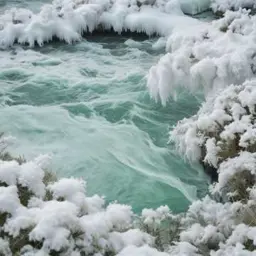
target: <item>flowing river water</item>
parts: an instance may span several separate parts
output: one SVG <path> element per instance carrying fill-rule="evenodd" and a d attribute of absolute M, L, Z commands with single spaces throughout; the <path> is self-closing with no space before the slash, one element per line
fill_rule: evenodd
<path fill-rule="evenodd" d="M 71 45 L 58 42 L 49 43 L 40 48 L 29 48 L 18 46 L 0 52 L 0 115 L 1 131 L 16 138 L 10 149 L 12 153 L 24 155 L 28 160 L 42 153 L 49 153 L 52 157 L 52 169 L 60 176 L 84 177 L 87 181 L 87 192 L 91 195 L 95 193 L 106 196 L 107 201 L 117 200 L 121 203 L 130 204 L 137 213 L 145 207 L 153 208 L 166 204 L 175 212 L 184 211 L 192 200 L 205 194 L 208 186 L 208 179 L 200 168 L 191 166 L 185 162 L 168 143 L 168 133 L 171 127 L 184 117 L 188 117 L 196 113 L 201 100 L 185 92 L 181 92 L 177 100 L 164 107 L 150 99 L 146 86 L 146 76 L 151 66 L 155 64 L 165 51 L 154 46 L 158 38 L 151 38 L 105 35 L 97 35 L 84 38 L 81 42 Z M 36 1 L 4 1 L 0 7 L 1 12 L 10 7 L 17 6 L 36 10 L 44 3 Z"/>

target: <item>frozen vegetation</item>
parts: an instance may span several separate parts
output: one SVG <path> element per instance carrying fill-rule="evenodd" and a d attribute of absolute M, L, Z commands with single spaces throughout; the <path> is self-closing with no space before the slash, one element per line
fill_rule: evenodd
<path fill-rule="evenodd" d="M 50 5 L 45 5 L 39 14 L 27 10 L 15 9 L 8 11 L 0 17 L 0 47 L 5 48 L 11 46 L 16 42 L 21 44 L 40 45 L 55 38 L 71 43 L 80 39 L 83 33 L 101 29 L 105 30 L 143 32 L 149 35 L 157 34 L 167 38 L 166 53 L 148 73 L 148 88 L 153 98 L 167 104 L 170 97 L 176 97 L 181 86 L 193 92 L 203 89 L 206 99 L 197 115 L 180 121 L 170 132 L 170 141 L 175 144 L 177 150 L 192 162 L 196 161 L 210 167 L 216 172 L 217 180 L 209 189 L 209 195 L 192 203 L 187 212 L 179 215 L 173 215 L 167 206 L 162 206 L 157 209 L 144 209 L 140 216 L 133 214 L 131 206 L 119 204 L 115 202 L 107 205 L 101 196 L 87 197 L 85 181 L 75 178 L 63 178 L 58 180 L 47 169 L 48 156 L 40 156 L 32 161 L 14 157 L 1 150 L 0 161 L 0 255 L 36 255 L 107 256 L 111 255 L 128 256 L 134 255 L 145 256 L 189 255 L 193 256 L 206 255 L 215 256 L 236 255 L 247 256 L 256 255 L 256 82 L 256 17 L 250 14 L 250 10 L 240 9 L 240 7 L 254 8 L 254 1 L 245 0 L 235 1 L 214 0 L 211 4 L 213 11 L 225 12 L 224 18 L 211 22 L 202 22 L 186 16 L 182 12 L 195 12 L 188 6 L 192 1 L 160 0 L 153 1 L 111 0 L 66 1 L 56 0 Z M 201 4 L 196 10 L 207 8 L 207 1 L 194 1 Z M 8 139 L 2 137 L 0 145 L 4 149 Z M 162 38 L 159 45 L 166 41 Z"/>
<path fill-rule="evenodd" d="M 254 78 L 256 71 L 255 65 L 256 63 L 256 55 L 255 38 L 256 32 L 255 28 L 256 24 L 256 16 L 251 16 L 247 10 L 240 10 L 236 12 L 227 11 L 222 19 L 194 27 L 181 30 L 176 30 L 170 36 L 167 41 L 166 49 L 168 53 L 162 57 L 157 64 L 151 68 L 148 78 L 148 87 L 153 98 L 160 100 L 165 106 L 170 96 L 175 97 L 180 87 L 184 87 L 193 92 L 202 90 L 207 94 L 225 87 L 231 84 L 241 84 L 247 79 Z"/>
<path fill-rule="evenodd" d="M 214 12 L 221 12 L 223 13 L 228 10 L 238 10 L 241 8 L 254 9 L 256 8 L 256 4 L 254 0 L 212 0 L 212 4 L 211 6 Z"/>

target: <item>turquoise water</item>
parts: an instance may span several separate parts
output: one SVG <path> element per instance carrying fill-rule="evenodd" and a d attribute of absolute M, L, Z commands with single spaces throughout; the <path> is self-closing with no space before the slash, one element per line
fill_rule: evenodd
<path fill-rule="evenodd" d="M 12 8 L 27 8 L 34 11 L 39 11 L 42 5 L 45 4 L 53 2 L 50 0 L 13 0 L 1 0 L 0 3 L 0 13 L 4 12 L 4 11 L 9 9 Z"/>
<path fill-rule="evenodd" d="M 152 50 L 152 44 L 158 39 L 143 39 L 134 41 L 127 37 L 103 36 L 94 36 L 72 45 L 60 43 L 52 43 L 40 48 L 29 49 L 18 46 L 6 51 L 0 51 L 0 115 L 1 131 L 16 138 L 10 150 L 16 154 L 22 154 L 29 159 L 46 152 L 52 156 L 52 168 L 60 176 L 84 177 L 87 181 L 87 191 L 89 195 L 96 194 L 105 195 L 107 200 L 131 204 L 136 212 L 146 207 L 154 208 L 167 203 L 174 212 L 184 211 L 192 200 L 205 194 L 208 186 L 208 180 L 199 167 L 193 168 L 184 162 L 167 142 L 169 129 L 180 120 L 197 112 L 201 101 L 183 91 L 176 102 L 171 101 L 168 107 L 163 107 L 150 99 L 146 86 L 146 76 L 150 67 L 155 64 L 164 52 L 164 50 Z"/>

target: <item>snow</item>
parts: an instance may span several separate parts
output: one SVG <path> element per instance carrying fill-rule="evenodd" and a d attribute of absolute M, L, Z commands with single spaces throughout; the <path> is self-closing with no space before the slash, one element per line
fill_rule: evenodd
<path fill-rule="evenodd" d="M 190 242 L 180 242 L 176 244 L 174 245 L 176 246 L 171 247 L 170 250 L 171 255 L 175 255 L 186 256 L 184 255 L 198 256 L 200 255 L 197 248 L 189 243 Z"/>
<path fill-rule="evenodd" d="M 144 245 L 146 246 L 140 247 L 131 246 L 127 247 L 118 254 L 116 255 L 119 256 L 129 256 L 133 255 L 148 256 L 168 256 L 169 254 L 162 252 L 160 252 L 155 249 L 148 247 L 150 246 Z"/>
<path fill-rule="evenodd" d="M 79 207 L 81 205 L 86 205 L 86 200 L 84 195 L 85 193 L 85 183 L 83 180 L 79 180 L 74 178 L 64 178 L 53 184 L 48 185 L 48 189 L 52 192 L 53 196 L 53 198 L 57 200 L 58 199 L 62 198 L 68 201 L 73 203 Z"/>
<path fill-rule="evenodd" d="M 218 164 L 219 157 L 218 155 L 221 150 L 221 148 L 220 147 L 216 145 L 216 140 L 215 138 L 211 138 L 207 140 L 206 143 L 205 148 L 206 146 L 206 152 L 207 152 L 204 158 L 204 162 L 209 164 L 216 168 L 217 168 Z"/>
<path fill-rule="evenodd" d="M 0 212 L 15 213 L 16 209 L 20 206 L 18 197 L 17 188 L 16 186 L 10 186 L 6 187 L 1 187 L 0 190 Z"/>
<path fill-rule="evenodd" d="M 219 171 L 218 169 L 219 174 L 219 178 L 218 182 L 215 186 L 213 191 L 216 191 L 221 192 L 223 188 L 224 189 L 226 185 L 233 175 L 239 172 L 248 171 L 252 173 L 250 174 L 256 175 L 256 155 L 255 153 L 245 152 L 241 152 L 240 155 L 234 158 L 229 159 L 226 161 L 220 164 Z"/>
<path fill-rule="evenodd" d="M 163 220 L 171 216 L 171 214 L 170 210 L 168 206 L 161 206 L 155 210 L 151 209 L 143 209 L 141 216 L 143 218 L 143 222 L 146 224 L 150 224 L 155 223 L 153 222 L 159 223 Z"/>
<path fill-rule="evenodd" d="M 0 161 L 0 182 L 5 183 L 8 185 L 15 185 L 19 169 L 19 164 L 15 161 L 8 162 Z"/>
<path fill-rule="evenodd" d="M 8 241 L 1 238 L 0 239 L 0 253 L 3 255 L 11 255 L 11 252 L 9 247 L 9 243 Z"/>
<path fill-rule="evenodd" d="M 43 197 L 45 193 L 45 186 L 42 180 L 44 176 L 44 172 L 40 167 L 40 166 L 33 162 L 28 162 L 20 166 L 20 170 L 18 178 L 18 183 L 24 187 L 28 187 L 34 194 L 40 197 Z"/>
<path fill-rule="evenodd" d="M 133 229 L 122 233 L 116 232 L 111 232 L 109 240 L 111 244 L 112 244 L 115 251 L 120 251 L 125 247 L 126 247 L 134 246 L 139 247 L 146 245 L 144 244 L 151 245 L 153 244 L 153 240 L 151 236 L 150 235 L 146 236 L 145 233 L 144 233 L 138 229 Z"/>
<path fill-rule="evenodd" d="M 29 236 L 30 240 L 35 241 L 43 241 L 43 248 L 48 249 L 59 251 L 63 248 L 68 247 L 70 242 L 68 239 L 72 231 L 74 232 L 79 229 L 79 224 L 77 216 L 78 210 L 76 206 L 68 202 L 62 202 L 52 201 L 44 204 L 44 205 L 38 212 L 35 217 L 36 227 L 30 232 Z"/>
<path fill-rule="evenodd" d="M 8 185 L 12 185 L 16 184 L 17 179 L 20 185 L 24 187 L 28 187 L 30 191 L 34 193 L 39 196 L 43 197 L 44 195 L 44 186 L 45 186 L 42 181 L 44 174 L 43 170 L 41 168 L 36 161 L 34 162 L 29 162 L 25 163 L 22 165 L 20 165 L 15 161 L 8 162 L 0 161 L 0 181 L 5 183 Z"/>
<path fill-rule="evenodd" d="M 256 255 L 255 248 L 256 244 L 255 235 L 255 228 L 251 223 L 255 215 L 256 195 L 255 177 L 256 163 L 255 147 L 256 143 L 255 114 L 256 97 L 255 60 L 256 17 L 250 15 L 249 11 L 238 8 L 248 6 L 246 1 L 222 1 L 213 1 L 212 6 L 217 3 L 222 5 L 223 10 L 219 9 L 214 11 L 225 11 L 224 17 L 211 23 L 194 26 L 192 32 L 189 28 L 181 31 L 174 29 L 167 41 L 166 48 L 167 52 L 149 72 L 147 85 L 152 98 L 166 106 L 170 97 L 176 99 L 181 87 L 194 93 L 198 91 L 204 92 L 205 100 L 197 114 L 189 118 L 185 118 L 177 123 L 170 132 L 170 142 L 183 157 L 191 162 L 198 162 L 214 167 L 219 179 L 209 187 L 211 195 L 192 203 L 182 220 L 182 230 L 179 235 L 179 240 L 170 246 L 167 252 L 171 255 L 209 255 L 213 256 L 234 255 Z M 249 193 L 240 201 L 230 201 L 229 187 L 231 179 L 237 174 L 249 173 L 252 180 L 248 181 L 244 177 L 244 181 L 254 184 L 244 189 Z M 158 215 L 154 211 L 144 210 L 151 219 Z M 248 251 L 248 243 L 251 244 L 252 251 Z M 240 9 L 237 11 L 226 11 L 228 9 Z M 241 180 L 243 182 L 243 176 L 239 176 Z"/>

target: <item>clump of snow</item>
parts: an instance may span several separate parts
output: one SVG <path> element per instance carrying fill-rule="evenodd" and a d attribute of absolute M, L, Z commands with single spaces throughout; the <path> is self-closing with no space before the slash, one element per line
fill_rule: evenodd
<path fill-rule="evenodd" d="M 9 186 L 7 187 L 1 187 L 0 190 L 0 212 L 15 213 L 16 210 L 19 206 L 18 191 L 16 186 Z"/>
<path fill-rule="evenodd" d="M 146 245 L 142 247 L 137 248 L 139 247 L 131 246 L 127 247 L 118 254 L 116 255 L 119 256 L 129 256 L 133 255 L 148 256 L 166 256 L 170 255 L 168 253 L 160 252 L 155 249 L 149 247 L 149 246 Z"/>
<path fill-rule="evenodd" d="M 238 10 L 241 8 L 246 8 L 251 9 L 256 8 L 256 4 L 254 0 L 211 0 L 211 6 L 214 12 L 225 12 L 228 10 Z"/>
<path fill-rule="evenodd" d="M 222 19 L 208 23 L 199 24 L 192 29 L 188 27 L 182 30 L 175 29 L 168 39 L 166 48 L 167 52 L 159 61 L 156 65 L 151 68 L 149 72 L 147 85 L 151 95 L 156 100 L 160 100 L 164 106 L 171 96 L 175 98 L 178 91 L 182 87 L 194 92 L 202 91 L 207 95 L 213 90 L 215 91 L 226 87 L 231 84 L 241 84 L 246 80 L 254 77 L 256 72 L 255 66 L 256 62 L 255 53 L 256 53 L 255 42 L 255 36 L 256 16 L 251 16 L 247 10 L 240 10 L 236 12 L 227 11 Z"/>
<path fill-rule="evenodd" d="M 44 172 L 39 165 L 35 162 L 29 162 L 22 164 L 24 165 L 20 165 L 15 161 L 8 162 L 2 161 L 0 159 L 0 182 L 6 183 L 8 185 L 13 185 L 17 183 L 22 186 L 27 188 L 36 195 L 42 197 L 44 196 L 45 190 L 45 186 L 42 180 L 44 176 Z"/>
<path fill-rule="evenodd" d="M 155 223 L 153 222 L 159 223 L 163 220 L 171 216 L 172 216 L 170 210 L 168 206 L 161 206 L 155 210 L 151 209 L 143 209 L 141 216 L 143 218 L 143 222 L 146 224 L 150 224 Z"/>
<path fill-rule="evenodd" d="M 12 254 L 9 247 L 9 243 L 8 241 L 1 238 L 0 239 L 0 253 L 3 255 L 10 255 Z"/>
<path fill-rule="evenodd" d="M 64 178 L 60 180 L 59 181 L 49 185 L 48 186 L 49 191 L 51 191 L 53 195 L 53 198 L 57 200 L 61 198 L 62 199 L 66 200 L 75 204 L 78 206 L 87 204 L 86 203 L 84 195 L 85 193 L 85 183 L 83 180 L 79 179 L 72 178 L 66 179 L 68 178 Z"/>
<path fill-rule="evenodd" d="M 224 189 L 227 184 L 234 175 L 240 172 L 248 171 L 249 172 L 254 176 L 256 175 L 256 153 L 245 152 L 241 152 L 240 155 L 234 158 L 229 159 L 226 161 L 220 164 L 220 166 L 218 170 L 219 174 L 219 178 L 218 182 L 215 186 L 213 191 L 217 191 L 219 192 L 223 189 Z"/>

